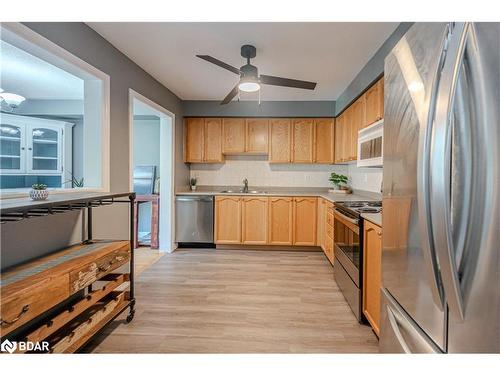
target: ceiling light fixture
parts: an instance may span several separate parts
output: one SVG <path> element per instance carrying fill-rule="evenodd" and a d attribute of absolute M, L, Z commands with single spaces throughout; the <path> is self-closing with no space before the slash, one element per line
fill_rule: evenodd
<path fill-rule="evenodd" d="M 259 90 L 260 90 L 260 85 L 258 82 L 246 81 L 247 82 L 243 81 L 244 82 L 240 82 L 238 87 L 239 89 L 240 90 L 246 92 L 255 92 Z"/>
<path fill-rule="evenodd" d="M 25 97 L 13 93 L 3 92 L 0 95 L 0 99 L 6 103 L 11 109 L 15 109 L 16 108 L 24 101 L 25 101 Z"/>

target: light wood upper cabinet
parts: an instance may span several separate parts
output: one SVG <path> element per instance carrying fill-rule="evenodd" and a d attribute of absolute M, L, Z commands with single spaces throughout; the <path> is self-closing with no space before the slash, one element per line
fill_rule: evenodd
<path fill-rule="evenodd" d="M 185 135 L 185 162 L 203 162 L 204 148 L 204 118 L 186 118 Z"/>
<path fill-rule="evenodd" d="M 366 102 L 364 94 L 354 102 L 352 106 L 351 132 L 349 141 L 351 146 L 350 147 L 350 153 L 348 159 L 351 160 L 357 160 L 357 151 L 358 131 L 363 128 L 363 124 L 365 117 L 365 112 Z"/>
<path fill-rule="evenodd" d="M 291 163 L 291 119 L 271 119 L 269 122 L 269 163 Z"/>
<path fill-rule="evenodd" d="M 368 89 L 365 94 L 366 102 L 366 110 L 365 117 L 362 128 L 366 127 L 383 118 L 384 110 L 384 79 L 382 78 L 373 85 L 373 86 Z"/>
<path fill-rule="evenodd" d="M 323 119 L 314 119 L 315 125 L 314 147 L 315 151 L 314 162 L 317 163 L 321 163 L 330 164 L 334 162 L 334 122 L 335 122 L 333 118 L 325 118 Z"/>
<path fill-rule="evenodd" d="M 245 152 L 253 154 L 267 154 L 269 150 L 268 144 L 269 128 L 269 119 L 252 118 L 248 118 L 246 121 L 246 139 Z"/>
<path fill-rule="evenodd" d="M 343 113 L 338 117 L 336 118 L 335 125 L 335 142 L 334 153 L 335 157 L 334 159 L 335 163 L 339 163 L 343 162 L 344 154 L 345 154 L 344 150 L 345 146 L 344 142 L 345 122 L 345 113 Z"/>
<path fill-rule="evenodd" d="M 313 197 L 296 197 L 293 201 L 293 244 L 299 246 L 315 246 L 317 233 L 316 231 L 317 207 L 317 198 Z"/>
<path fill-rule="evenodd" d="M 204 154 L 203 161 L 208 162 L 219 163 L 223 161 L 222 148 L 222 142 L 221 138 L 222 124 L 220 118 L 211 118 L 209 119 L 205 119 L 204 140 Z"/>
<path fill-rule="evenodd" d="M 222 127 L 220 118 L 213 118 L 209 119 L 199 118 L 187 118 L 185 124 L 185 134 L 184 157 L 185 162 L 196 163 L 219 163 L 223 162 L 222 147 Z"/>
<path fill-rule="evenodd" d="M 293 245 L 293 198 L 289 197 L 269 197 L 268 220 L 268 243 L 271 245 Z"/>
<path fill-rule="evenodd" d="M 291 161 L 295 163 L 312 163 L 314 159 L 314 144 L 313 146 L 314 138 L 314 119 L 294 119 L 292 129 L 292 157 Z"/>
<path fill-rule="evenodd" d="M 378 337 L 380 330 L 380 300 L 381 296 L 380 292 L 381 282 L 381 261 L 382 239 L 382 229 L 378 226 L 370 222 L 365 220 L 364 231 L 364 242 L 363 249 L 364 253 L 363 262 L 363 281 L 364 285 L 363 292 L 363 310 L 366 317 Z"/>
<path fill-rule="evenodd" d="M 246 126 L 244 118 L 223 118 L 223 154 L 239 154 L 245 152 L 245 142 Z"/>
<path fill-rule="evenodd" d="M 237 196 L 217 196 L 215 202 L 215 222 L 214 235 L 216 244 L 241 244 L 241 198 Z"/>
<path fill-rule="evenodd" d="M 242 206 L 242 243 L 248 245 L 265 245 L 268 241 L 268 197 L 246 197 L 241 200 Z"/>

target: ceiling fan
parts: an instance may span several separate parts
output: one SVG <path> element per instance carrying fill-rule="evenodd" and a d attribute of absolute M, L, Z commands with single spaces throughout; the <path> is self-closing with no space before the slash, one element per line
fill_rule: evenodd
<path fill-rule="evenodd" d="M 256 57 L 256 48 L 251 45 L 243 45 L 241 48 L 241 56 L 247 59 L 247 63 L 239 69 L 208 55 L 195 55 L 200 58 L 239 75 L 240 79 L 238 83 L 221 102 L 221 105 L 228 103 L 238 94 L 239 90 L 246 92 L 255 92 L 259 90 L 262 84 L 269 85 L 289 87 L 312 90 L 316 88 L 316 83 L 312 82 L 285 78 L 260 74 L 258 74 L 258 70 L 256 66 L 250 64 L 250 59 Z"/>

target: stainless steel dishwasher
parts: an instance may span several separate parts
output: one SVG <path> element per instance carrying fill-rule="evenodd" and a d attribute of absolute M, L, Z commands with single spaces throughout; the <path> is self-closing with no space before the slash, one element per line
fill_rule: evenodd
<path fill-rule="evenodd" d="M 214 224 L 214 196 L 190 195 L 180 195 L 175 198 L 176 205 L 175 209 L 176 215 L 176 242 L 180 244 L 187 243 L 208 243 L 212 244 L 214 240 L 213 236 Z"/>

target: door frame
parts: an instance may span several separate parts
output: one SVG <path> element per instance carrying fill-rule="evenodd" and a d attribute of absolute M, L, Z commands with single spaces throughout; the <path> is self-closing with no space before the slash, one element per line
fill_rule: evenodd
<path fill-rule="evenodd" d="M 174 202 L 175 196 L 174 181 L 175 171 L 175 114 L 166 109 L 143 95 L 130 88 L 129 89 L 129 183 L 130 191 L 133 191 L 134 140 L 134 100 L 139 101 L 159 113 L 160 121 L 160 176 L 170 175 L 170 184 L 160 183 L 160 196 L 168 198 L 160 200 L 159 219 L 159 250 L 162 252 L 171 252 L 175 250 L 175 243 L 174 239 L 175 227 L 175 206 Z M 170 226 L 167 219 L 170 218 Z M 170 152 L 166 151 L 170 148 Z"/>

